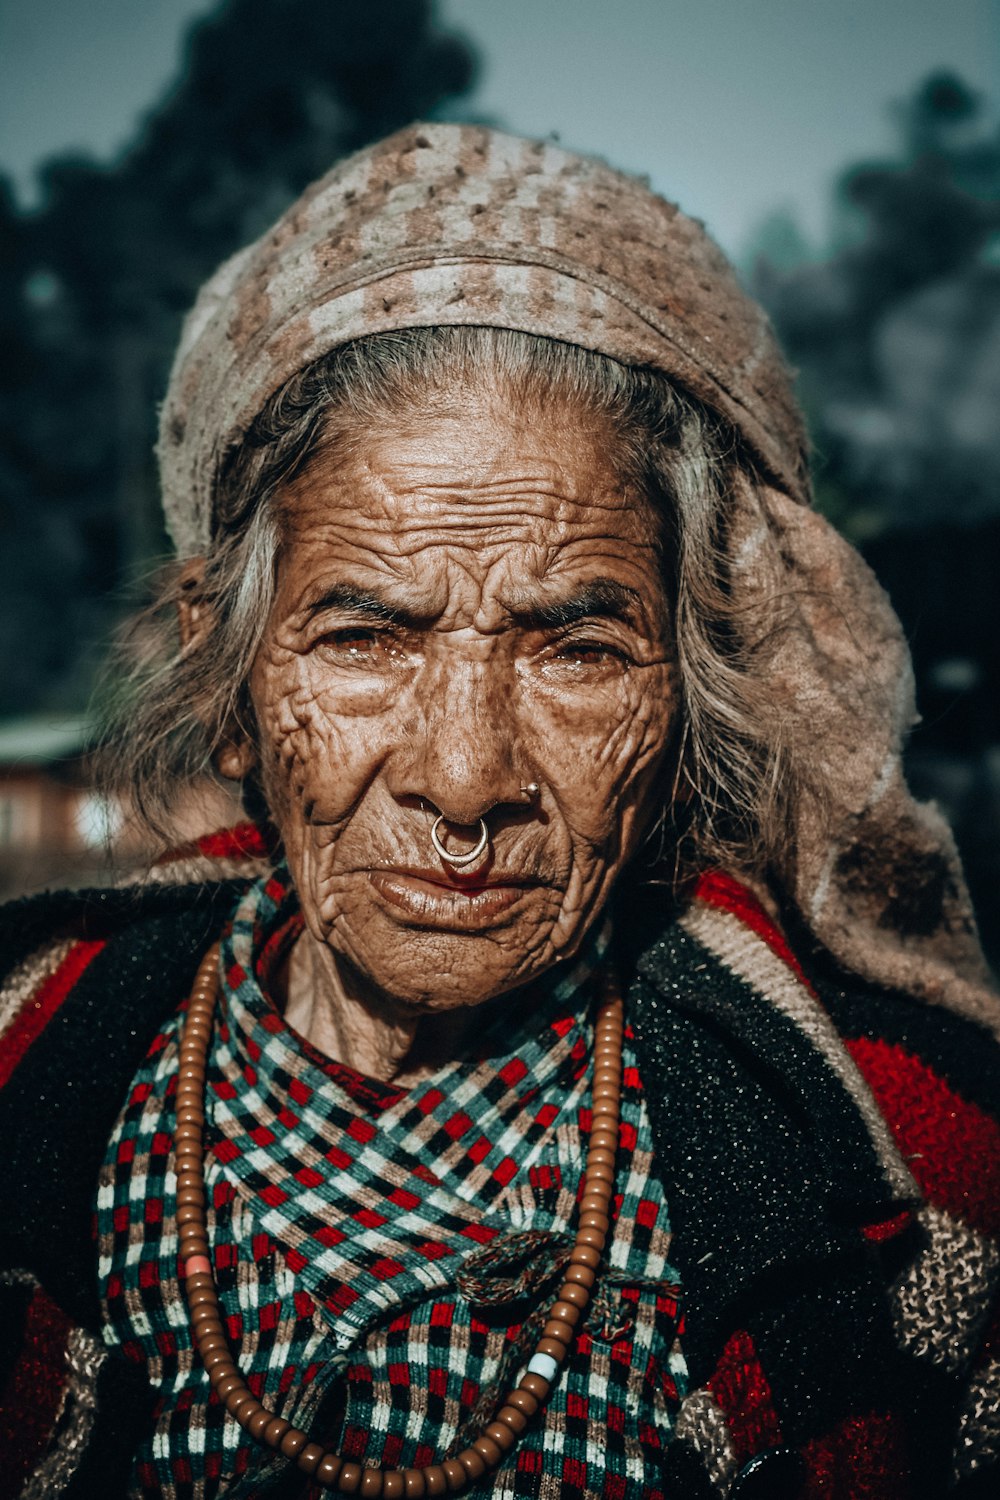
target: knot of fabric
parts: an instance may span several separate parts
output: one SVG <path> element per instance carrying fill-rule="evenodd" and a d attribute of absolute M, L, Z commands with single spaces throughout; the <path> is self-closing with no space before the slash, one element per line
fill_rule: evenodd
<path fill-rule="evenodd" d="M 495 1412 L 516 1371 L 524 1366 L 538 1341 L 549 1311 L 543 1291 L 555 1281 L 568 1263 L 573 1241 L 568 1234 L 542 1230 L 527 1230 L 504 1233 L 468 1256 L 456 1276 L 456 1286 L 471 1304 L 481 1307 L 500 1307 L 534 1297 L 534 1305 L 514 1332 L 505 1340 L 503 1354 L 491 1379 L 485 1379 L 448 1454 L 452 1457 L 476 1438 Z"/>
<path fill-rule="evenodd" d="M 539 1294 L 567 1266 L 573 1243 L 568 1235 L 545 1230 L 524 1230 L 501 1235 L 468 1256 L 456 1276 L 456 1285 L 464 1297 L 472 1304 L 484 1307 L 498 1307 Z"/>

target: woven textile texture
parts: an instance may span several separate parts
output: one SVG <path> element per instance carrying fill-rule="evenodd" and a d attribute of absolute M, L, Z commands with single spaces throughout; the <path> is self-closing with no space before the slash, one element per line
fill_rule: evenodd
<path fill-rule="evenodd" d="M 495 1034 L 483 1033 L 482 1057 L 450 1067 L 412 1091 L 383 1086 L 321 1059 L 286 1026 L 265 995 L 269 969 L 297 929 L 295 895 L 278 875 L 257 882 L 241 903 L 223 945 L 224 994 L 211 1055 L 208 1185 L 214 1258 L 230 1339 L 250 1386 L 267 1405 L 356 1459 L 398 1467 L 436 1462 L 468 1437 L 523 1369 L 569 1249 L 588 1121 L 591 975 L 608 943 L 602 932 L 566 973 L 556 972 L 519 1025 L 498 1011 Z M 627 1056 L 615 1227 L 602 1288 L 541 1426 L 535 1424 L 482 1494 L 560 1496 L 655 1494 L 685 1374 L 677 1338 L 678 1294 L 662 1187 L 652 1174 L 649 1122 L 631 1052 Z M 178 1021 L 162 1029 L 135 1080 L 108 1147 L 98 1197 L 98 1239 L 107 1342 L 144 1366 L 157 1393 L 154 1425 L 135 1462 L 132 1495 L 257 1497 L 288 1478 L 288 1463 L 251 1442 L 221 1409 L 193 1352 L 178 1271 L 170 1139 Z"/>

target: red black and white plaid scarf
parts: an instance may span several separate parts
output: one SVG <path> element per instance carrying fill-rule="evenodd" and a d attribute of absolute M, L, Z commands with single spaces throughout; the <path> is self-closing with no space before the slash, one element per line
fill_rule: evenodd
<path fill-rule="evenodd" d="M 524 1367 L 569 1247 L 589 1125 L 593 974 L 609 943 L 606 928 L 593 936 L 581 958 L 553 972 L 515 1019 L 497 1006 L 474 1057 L 454 1063 L 412 1090 L 386 1086 L 324 1059 L 288 1026 L 267 995 L 268 974 L 297 930 L 296 897 L 280 873 L 257 882 L 241 900 L 222 944 L 222 997 L 209 1059 L 207 1180 L 214 1265 L 233 1349 L 252 1389 L 267 1405 L 353 1458 L 394 1467 L 431 1464 L 461 1446 Z M 652 1174 L 652 1139 L 633 1054 L 627 1043 L 614 1231 L 598 1295 L 544 1418 L 532 1427 L 488 1486 L 490 1494 L 569 1496 L 655 1494 L 685 1377 L 678 1341 L 677 1278 L 668 1261 L 670 1231 L 662 1187 Z M 154 1425 L 135 1462 L 131 1493 L 146 1496 L 260 1496 L 287 1479 L 288 1462 L 253 1444 L 217 1404 L 193 1347 L 179 1279 L 171 1141 L 178 1019 L 163 1027 L 133 1084 L 107 1149 L 98 1198 L 100 1278 L 108 1341 L 145 1368 L 158 1393 Z"/>

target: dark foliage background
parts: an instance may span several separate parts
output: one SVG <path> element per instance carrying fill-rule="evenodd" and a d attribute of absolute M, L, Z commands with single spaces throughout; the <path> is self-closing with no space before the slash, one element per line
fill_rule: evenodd
<path fill-rule="evenodd" d="M 182 83 L 152 112 L 131 148 L 112 166 L 63 155 L 44 166 L 40 205 L 28 213 L 17 206 L 11 185 L 0 180 L 0 631 L 4 644 L 0 717 L 85 707 L 100 649 L 122 607 L 123 587 L 167 549 L 159 518 L 152 453 L 155 417 L 182 315 L 217 262 L 252 238 L 330 161 L 414 118 L 459 113 L 477 66 L 467 42 L 439 26 L 431 0 L 226 0 L 189 32 Z M 837 187 L 837 226 L 827 254 L 811 255 L 779 216 L 762 235 L 747 279 L 770 310 L 795 366 L 815 437 L 818 502 L 867 555 L 892 596 L 912 642 L 923 721 L 912 739 L 909 773 L 919 793 L 939 798 L 958 831 L 990 949 L 1000 943 L 1000 662 L 996 618 L 1000 529 L 1000 139 L 987 107 L 958 77 L 926 78 L 896 109 L 898 148 L 893 159 L 850 165 Z"/>
<path fill-rule="evenodd" d="M 84 706 L 92 683 L 94 656 L 116 612 L 122 581 L 167 549 L 159 519 L 152 450 L 156 405 L 162 395 L 182 316 L 205 279 L 223 259 L 261 232 L 290 200 L 337 158 L 417 117 L 429 117 L 471 85 L 475 60 L 465 42 L 436 28 L 430 0 L 356 0 L 330 5 L 307 0 L 228 0 L 189 32 L 182 85 L 151 115 L 134 146 L 111 168 L 72 156 L 53 159 L 43 168 L 41 209 L 22 215 L 9 184 L 0 182 L 0 625 L 5 647 L 0 714 Z"/>

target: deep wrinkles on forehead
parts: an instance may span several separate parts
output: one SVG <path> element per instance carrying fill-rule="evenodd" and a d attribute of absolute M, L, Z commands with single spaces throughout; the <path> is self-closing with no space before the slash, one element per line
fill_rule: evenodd
<path fill-rule="evenodd" d="M 641 561 L 647 557 L 649 570 L 659 576 L 659 553 L 654 539 L 641 536 L 625 538 L 606 527 L 606 517 L 598 515 L 585 530 L 552 518 L 539 525 L 538 518 L 486 519 L 474 526 L 442 526 L 424 517 L 408 517 L 406 524 L 378 531 L 378 547 L 372 547 L 370 527 L 342 516 L 334 521 L 326 515 L 296 537 L 299 558 L 312 553 L 312 565 L 286 576 L 286 609 L 307 611 L 324 590 L 347 573 L 356 583 L 366 579 L 380 591 L 403 594 L 411 611 L 433 615 L 441 613 L 449 589 L 473 584 L 482 597 L 504 595 L 529 580 L 540 601 L 559 597 L 591 576 L 619 574 L 625 564 L 625 581 L 647 590 L 649 576 Z"/>
<path fill-rule="evenodd" d="M 333 496 L 362 495 L 371 512 L 356 509 L 347 513 L 358 526 L 387 521 L 392 531 L 430 525 L 452 530 L 519 522 L 582 523 L 627 509 L 631 498 L 622 483 L 611 483 L 612 475 L 595 473 L 593 482 L 579 487 L 569 470 L 554 464 L 497 473 L 494 466 L 477 466 L 456 474 L 455 464 L 412 463 L 374 467 L 369 460 L 363 464 L 310 475 L 312 482 L 299 487 L 287 515 L 290 530 L 301 530 L 303 521 L 308 527 L 312 511 L 327 509 Z M 633 507 L 638 522 L 639 507 Z"/>
<path fill-rule="evenodd" d="M 561 592 L 585 572 L 614 571 L 625 561 L 629 571 L 643 572 L 640 556 L 649 556 L 658 575 L 662 533 L 657 506 L 624 484 L 592 427 L 582 426 L 578 413 L 541 412 L 533 422 L 494 405 L 481 408 L 473 399 L 467 421 L 429 414 L 426 423 L 388 419 L 385 430 L 355 435 L 351 444 L 325 447 L 289 487 L 284 496 L 284 541 L 298 554 L 286 607 L 298 612 L 317 596 L 317 572 L 327 573 L 327 562 L 400 588 L 430 614 L 442 613 L 441 594 L 457 583 L 464 594 L 476 579 L 483 595 L 495 594 L 514 565 L 527 577 Z"/>
<path fill-rule="evenodd" d="M 532 399 L 517 405 L 513 394 L 486 381 L 483 386 L 455 390 L 461 406 L 444 411 L 432 400 L 423 408 L 401 414 L 386 411 L 384 425 L 375 424 L 363 431 L 334 422 L 293 487 L 305 497 L 311 489 L 363 484 L 369 497 L 383 499 L 386 513 L 394 513 L 393 500 L 426 501 L 467 511 L 475 506 L 505 514 L 512 495 L 527 503 L 534 514 L 554 519 L 561 504 L 582 504 L 597 511 L 620 509 L 632 488 L 617 449 L 617 435 L 611 423 L 557 397 L 543 406 Z M 465 467 L 455 464 L 461 449 L 471 447 L 475 455 Z M 547 446 L 542 434 L 554 435 L 559 457 Z M 469 524 L 457 514 L 448 522 L 453 526 Z M 516 450 L 518 470 L 508 469 Z M 440 458 L 442 440 L 448 455 Z M 530 451 L 537 441 L 537 455 Z"/>
<path fill-rule="evenodd" d="M 286 501 L 285 538 L 330 549 L 347 544 L 369 551 L 375 537 L 379 554 L 387 560 L 408 558 L 439 545 L 475 551 L 516 538 L 542 551 L 549 560 L 576 541 L 613 547 L 627 539 L 631 545 L 660 550 L 660 520 L 653 502 L 596 485 L 578 497 L 556 481 L 521 474 L 478 485 L 459 486 L 452 471 L 446 483 L 424 482 L 424 475 L 410 467 L 398 469 L 399 482 L 366 469 L 362 481 L 363 497 L 347 472 L 314 481 Z M 626 512 L 629 518 L 623 532 L 608 522 Z"/>

